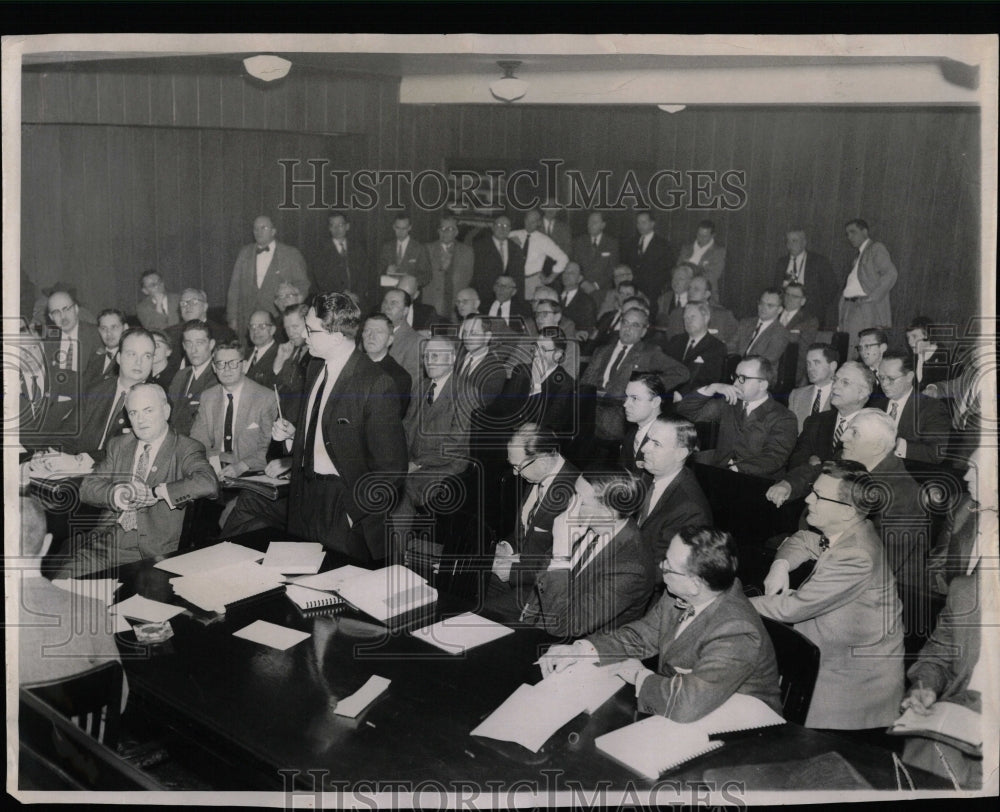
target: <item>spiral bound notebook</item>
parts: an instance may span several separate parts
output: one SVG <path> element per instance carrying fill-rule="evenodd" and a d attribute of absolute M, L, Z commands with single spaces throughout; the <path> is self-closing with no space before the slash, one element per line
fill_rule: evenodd
<path fill-rule="evenodd" d="M 645 719 L 596 738 L 595 745 L 598 750 L 623 766 L 653 781 L 657 780 L 662 772 L 680 765 L 694 758 L 723 746 L 723 741 L 709 741 L 707 733 L 690 725 L 683 725 L 660 716 L 651 716 Z"/>
<path fill-rule="evenodd" d="M 287 584 L 285 588 L 287 596 L 298 609 L 306 611 L 346 605 L 346 601 L 338 595 L 307 588 L 292 584 Z"/>

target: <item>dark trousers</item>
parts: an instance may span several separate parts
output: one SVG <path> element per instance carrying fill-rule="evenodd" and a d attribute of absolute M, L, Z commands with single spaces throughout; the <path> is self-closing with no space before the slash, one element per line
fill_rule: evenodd
<path fill-rule="evenodd" d="M 276 500 L 271 500 L 260 494 L 244 490 L 240 494 L 222 529 L 222 536 L 237 535 L 264 528 L 286 528 L 288 508 L 288 496 L 283 496 Z"/>
<path fill-rule="evenodd" d="M 363 562 L 379 561 L 385 558 L 385 540 L 376 538 L 381 527 L 384 535 L 384 522 L 381 516 L 371 515 L 351 526 L 345 505 L 346 485 L 340 477 L 319 477 L 298 471 L 291 480 L 288 504 L 288 532 L 305 540 L 322 543 L 325 548 L 343 553 Z M 373 551 L 366 542 L 366 532 L 378 549 Z"/>

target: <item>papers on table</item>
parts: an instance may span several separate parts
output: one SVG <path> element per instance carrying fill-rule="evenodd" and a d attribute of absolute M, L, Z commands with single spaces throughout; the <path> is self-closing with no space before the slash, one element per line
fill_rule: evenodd
<path fill-rule="evenodd" d="M 692 724 L 680 724 L 661 716 L 652 716 L 596 738 L 595 743 L 596 748 L 624 766 L 651 780 L 657 780 L 663 771 L 679 765 L 691 759 L 722 746 L 723 742 L 718 740 L 710 741 L 706 732 Z"/>
<path fill-rule="evenodd" d="M 138 595 L 134 595 L 108 608 L 113 615 L 120 615 L 137 620 L 149 622 L 163 622 L 185 611 L 182 607 L 151 600 Z"/>
<path fill-rule="evenodd" d="M 263 558 L 263 554 L 253 549 L 229 542 L 223 542 L 158 562 L 154 567 L 180 575 L 203 574 L 215 569 L 248 561 L 258 561 Z"/>
<path fill-rule="evenodd" d="M 377 675 L 372 675 L 364 685 L 352 695 L 339 700 L 334 710 L 335 714 L 352 718 L 356 717 L 386 690 L 390 684 L 390 680 Z"/>
<path fill-rule="evenodd" d="M 53 579 L 54 585 L 62 589 L 88 598 L 95 599 L 109 605 L 112 603 L 115 591 L 120 587 L 122 582 L 115 579 L 68 579 Z"/>
<path fill-rule="evenodd" d="M 470 732 L 474 735 L 517 743 L 532 752 L 537 752 L 554 733 L 581 712 L 578 699 L 572 696 L 563 696 L 548 690 L 537 690 L 539 686 L 522 684 L 504 703 Z"/>
<path fill-rule="evenodd" d="M 605 666 L 599 666 L 590 661 L 577 661 L 566 668 L 549 676 L 535 686 L 537 690 L 553 695 L 572 697 L 580 710 L 592 714 L 626 683 L 616 672 L 621 663 L 615 663 Z"/>
<path fill-rule="evenodd" d="M 132 626 L 126 618 L 123 615 L 116 614 L 112 615 L 114 623 L 113 634 L 117 634 L 132 631 Z"/>
<path fill-rule="evenodd" d="M 321 543 L 285 541 L 271 541 L 261 565 L 266 568 L 271 568 L 283 574 L 310 574 L 317 573 L 323 563 L 325 551 Z"/>
<path fill-rule="evenodd" d="M 685 726 L 696 727 L 709 735 L 749 730 L 778 725 L 785 724 L 785 719 L 756 697 L 745 694 L 735 693 L 718 708 L 700 719 Z"/>
<path fill-rule="evenodd" d="M 366 575 L 372 571 L 352 565 L 346 565 L 326 572 L 294 579 L 293 583 L 299 586 L 321 591 L 336 591 L 351 578 Z"/>
<path fill-rule="evenodd" d="M 473 613 L 465 613 L 421 628 L 411 632 L 412 635 L 451 654 L 461 654 L 468 650 L 513 633 L 513 629 L 487 619 Z"/>
<path fill-rule="evenodd" d="M 385 622 L 409 611 L 434 602 L 437 598 L 437 590 L 429 585 L 425 579 L 402 565 L 392 565 L 383 569 L 364 572 L 348 579 L 335 590 L 355 607 L 381 622 Z"/>
<path fill-rule="evenodd" d="M 971 755 L 981 755 L 983 739 L 981 714 L 970 708 L 947 701 L 937 701 L 930 708 L 928 714 L 920 714 L 909 707 L 893 724 L 888 730 L 889 734 L 930 738 L 947 743 Z"/>
<path fill-rule="evenodd" d="M 27 463 L 27 469 L 32 480 L 39 481 L 49 480 L 54 481 L 86 475 L 93 471 L 94 461 L 90 455 L 85 453 L 75 455 L 59 452 L 38 454 Z"/>
<path fill-rule="evenodd" d="M 194 605 L 211 612 L 224 613 L 228 605 L 282 586 L 284 582 L 280 571 L 260 566 L 254 561 L 244 561 L 233 565 L 176 577 L 169 579 L 175 594 Z"/>
<path fill-rule="evenodd" d="M 285 627 L 262 620 L 258 620 L 232 634 L 235 636 L 280 650 L 285 650 L 310 637 L 310 633 Z"/>
<path fill-rule="evenodd" d="M 301 610 L 319 609 L 324 607 L 337 606 L 342 606 L 346 603 L 340 596 L 323 591 L 306 588 L 290 582 L 285 588 L 287 597 Z"/>

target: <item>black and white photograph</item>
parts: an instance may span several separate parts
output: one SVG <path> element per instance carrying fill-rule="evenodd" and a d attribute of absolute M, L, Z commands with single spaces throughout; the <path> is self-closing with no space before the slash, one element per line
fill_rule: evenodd
<path fill-rule="evenodd" d="M 996 280 L 998 39 L 996 34 L 165 34 L 5 35 L 3 42 L 3 411 L 7 797 L 26 804 L 186 804 L 326 808 L 486 808 L 729 806 L 980 799 L 998 795 L 1000 626 Z"/>

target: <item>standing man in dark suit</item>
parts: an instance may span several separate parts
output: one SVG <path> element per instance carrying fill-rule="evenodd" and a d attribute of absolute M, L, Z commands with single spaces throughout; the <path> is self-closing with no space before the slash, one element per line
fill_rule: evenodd
<path fill-rule="evenodd" d="M 737 352 L 743 356 L 756 355 L 765 357 L 772 365 L 777 366 L 790 340 L 789 332 L 780 322 L 779 317 L 782 307 L 783 291 L 776 289 L 767 289 L 760 294 L 757 306 L 758 313 L 756 317 L 743 318 L 739 321 L 736 339 Z"/>
<path fill-rule="evenodd" d="M 881 243 L 872 241 L 869 235 L 869 225 L 862 219 L 853 219 L 845 225 L 847 239 L 857 252 L 841 294 L 838 330 L 849 333 L 849 343 L 853 344 L 863 329 L 870 327 L 888 328 L 892 326 L 890 293 L 898 278 L 898 273 L 885 246 Z"/>
<path fill-rule="evenodd" d="M 719 436 L 715 450 L 700 452 L 698 462 L 763 477 L 775 478 L 781 473 L 795 445 L 797 436 L 797 421 L 789 410 L 770 397 L 769 390 L 775 375 L 773 365 L 763 356 L 750 355 L 744 358 L 737 367 L 734 384 L 717 383 L 702 388 L 676 404 L 677 412 L 692 421 L 713 421 L 719 423 Z"/>
<path fill-rule="evenodd" d="M 666 343 L 666 354 L 686 367 L 690 376 L 688 381 L 678 391 L 683 395 L 713 383 L 722 382 L 726 357 L 726 346 L 722 341 L 708 332 L 712 308 L 705 302 L 689 303 L 683 307 L 685 334 L 670 338 Z"/>
<path fill-rule="evenodd" d="M 798 346 L 797 364 L 795 382 L 797 386 L 805 381 L 806 373 L 805 361 L 806 349 L 814 343 L 819 327 L 819 321 L 810 308 L 807 308 L 808 302 L 804 294 L 804 287 L 799 283 L 789 283 L 785 288 L 783 296 L 783 308 L 778 321 L 789 331 L 790 343 Z"/>
<path fill-rule="evenodd" d="M 118 373 L 118 367 L 116 359 L 122 334 L 129 328 L 124 313 L 116 309 L 105 309 L 99 313 L 97 323 L 102 345 L 93 356 L 88 359 L 83 377 L 83 390 L 87 390 L 96 382 L 107 378 L 116 377 Z"/>
<path fill-rule="evenodd" d="M 413 383 L 411 376 L 388 352 L 393 342 L 393 328 L 391 320 L 381 312 L 369 316 L 364 323 L 362 333 L 362 346 L 367 356 L 383 370 L 393 381 L 394 392 L 399 404 L 399 415 L 401 419 L 405 416 L 410 400 Z"/>
<path fill-rule="evenodd" d="M 592 297 L 585 292 L 582 287 L 583 280 L 580 267 L 576 262 L 570 261 L 561 275 L 562 289 L 560 297 L 564 317 L 572 320 L 576 328 L 576 336 L 579 341 L 584 341 L 589 338 L 596 325 L 597 319 L 597 308 Z"/>
<path fill-rule="evenodd" d="M 939 400 L 919 394 L 914 387 L 914 371 L 912 367 L 912 357 L 908 353 L 889 351 L 884 354 L 879 366 L 879 380 L 885 396 L 875 404 L 888 414 L 897 427 L 896 456 L 904 459 L 936 464 L 941 461 L 941 452 L 948 445 L 951 429 L 951 421 L 946 407 Z"/>
<path fill-rule="evenodd" d="M 140 276 L 141 288 L 144 298 L 137 303 L 136 308 L 137 316 L 141 326 L 149 330 L 164 330 L 180 322 L 179 305 L 180 296 L 175 293 L 167 293 L 161 274 L 154 270 L 148 270 Z"/>
<path fill-rule="evenodd" d="M 54 290 L 47 299 L 47 314 L 60 331 L 58 349 L 49 360 L 53 390 L 65 397 L 78 398 L 81 394 L 84 375 L 89 362 L 102 346 L 100 335 L 95 325 L 79 321 L 80 306 L 71 292 L 64 290 Z"/>
<path fill-rule="evenodd" d="M 636 217 L 637 238 L 625 244 L 626 250 L 622 250 L 624 262 L 632 269 L 637 288 L 646 295 L 649 301 L 656 301 L 667 281 L 669 272 L 675 266 L 676 252 L 666 238 L 656 233 L 655 214 L 651 211 L 642 211 Z"/>
<path fill-rule="evenodd" d="M 129 389 L 126 407 L 133 433 L 111 438 L 107 454 L 82 481 L 80 496 L 82 502 L 104 508 L 100 528 L 75 541 L 73 556 L 60 573 L 60 577 L 77 577 L 111 567 L 148 559 L 158 560 L 177 550 L 187 504 L 195 499 L 215 496 L 218 491 L 218 482 L 201 444 L 175 432 L 168 425 L 170 407 L 163 389 L 154 384 L 136 384 Z"/>
<path fill-rule="evenodd" d="M 438 230 L 439 239 L 428 246 L 428 252 L 431 272 L 429 281 L 423 288 L 423 297 L 426 304 L 434 308 L 446 322 L 452 320 L 456 294 L 470 285 L 473 277 L 474 255 L 472 248 L 456 240 L 458 233 L 458 224 L 455 217 L 447 215 L 440 218 Z"/>
<path fill-rule="evenodd" d="M 211 362 L 216 343 L 207 324 L 203 321 L 191 320 L 182 325 L 182 345 L 189 365 L 175 375 L 168 390 L 168 394 L 171 404 L 171 425 L 179 434 L 189 435 L 200 405 L 202 393 L 217 382 Z"/>
<path fill-rule="evenodd" d="M 283 282 L 289 282 L 302 290 L 309 290 L 309 280 L 304 259 L 297 248 L 276 241 L 277 230 L 269 217 L 261 215 L 255 219 L 253 226 L 254 243 L 244 246 L 239 253 L 235 263 L 227 297 L 226 317 L 229 326 L 240 335 L 244 334 L 253 311 L 264 310 L 276 314 L 274 301 L 278 286 Z"/>
<path fill-rule="evenodd" d="M 794 228 L 786 233 L 786 245 L 788 254 L 779 258 L 776 263 L 773 287 L 783 288 L 794 282 L 802 285 L 804 298 L 812 302 L 821 329 L 834 329 L 838 321 L 836 307 L 840 286 L 828 258 L 820 254 L 807 249 L 807 235 L 802 228 Z"/>
<path fill-rule="evenodd" d="M 605 234 L 606 222 L 602 213 L 593 212 L 588 215 L 587 224 L 587 233 L 574 238 L 570 255 L 572 260 L 578 263 L 584 278 L 584 290 L 593 298 L 599 295 L 603 297 L 605 291 L 614 291 L 613 269 L 619 264 L 619 245 L 617 239 Z M 565 286 L 565 276 L 563 280 Z"/>
<path fill-rule="evenodd" d="M 474 259 L 474 268 L 472 285 L 482 298 L 493 288 L 498 277 L 506 276 L 516 280 L 523 279 L 524 271 L 524 254 L 516 241 L 510 239 L 511 223 L 510 218 L 505 215 L 499 215 L 494 219 L 489 236 L 481 237 L 473 243 Z M 515 282 L 515 291 L 520 287 Z"/>
<path fill-rule="evenodd" d="M 385 499 L 384 488 L 399 489 L 406 470 L 406 443 L 390 378 L 356 347 L 355 341 L 360 322 L 360 309 L 346 294 L 335 292 L 317 295 L 306 319 L 309 353 L 321 362 L 311 363 L 306 384 L 308 393 L 300 427 L 279 419 L 271 438 L 281 441 L 292 438 L 292 473 L 289 495 L 288 532 L 366 562 L 382 562 L 388 557 L 385 517 L 393 501 Z"/>
<path fill-rule="evenodd" d="M 395 277 L 407 274 L 414 276 L 421 287 L 427 284 L 431 278 L 431 271 L 429 259 L 425 246 L 411 237 L 412 222 L 408 213 L 399 213 L 393 223 L 394 239 L 383 243 L 380 248 L 379 261 L 379 273 Z"/>
<path fill-rule="evenodd" d="M 328 216 L 328 229 L 332 240 L 325 244 L 322 253 L 312 267 L 313 289 L 320 293 L 351 291 L 364 298 L 369 294 L 369 272 L 366 254 L 361 240 L 347 237 L 351 227 L 347 212 L 331 211 Z"/>
<path fill-rule="evenodd" d="M 688 458 L 698 450 L 697 432 L 693 424 L 683 419 L 660 416 L 651 424 L 641 447 L 637 465 L 651 476 L 643 504 L 637 515 L 638 526 L 645 546 L 651 552 L 656 563 L 663 560 L 671 539 L 687 526 L 712 526 L 712 513 L 706 497 L 692 472 L 686 465 Z"/>

